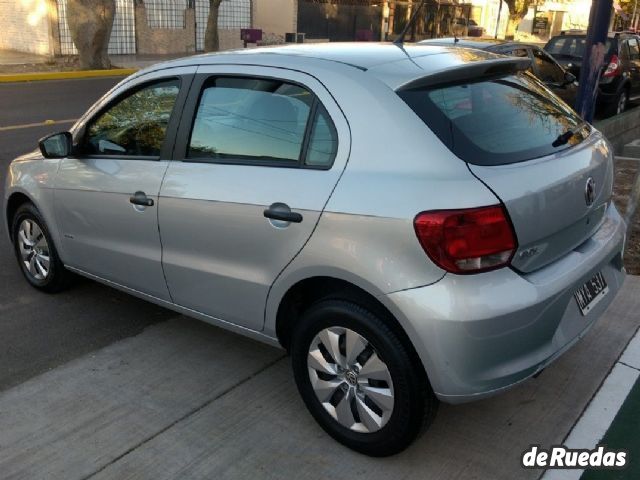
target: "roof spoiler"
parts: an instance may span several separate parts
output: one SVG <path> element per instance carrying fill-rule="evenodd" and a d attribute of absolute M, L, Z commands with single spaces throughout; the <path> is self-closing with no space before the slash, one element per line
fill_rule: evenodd
<path fill-rule="evenodd" d="M 439 85 L 467 81 L 465 80 L 473 81 L 478 80 L 484 77 L 503 75 L 525 70 L 530 67 L 532 61 L 528 58 L 514 57 L 505 57 L 503 58 L 495 58 L 484 60 L 476 61 L 445 69 L 434 73 L 411 81 L 399 87 L 396 91 L 403 91 L 433 87 Z"/>

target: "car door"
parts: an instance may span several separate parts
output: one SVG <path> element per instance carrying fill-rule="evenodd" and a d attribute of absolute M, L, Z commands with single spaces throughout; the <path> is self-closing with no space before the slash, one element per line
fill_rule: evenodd
<path fill-rule="evenodd" d="M 74 134 L 74 155 L 61 161 L 55 184 L 55 212 L 62 231 L 62 246 L 66 264 L 70 267 L 109 281 L 164 300 L 170 299 L 162 271 L 160 242 L 157 217 L 158 195 L 163 177 L 168 166 L 180 112 L 196 67 L 174 69 L 140 77 L 119 87 L 116 91 L 95 108 L 89 119 Z"/>
<path fill-rule="evenodd" d="M 630 97 L 633 99 L 640 97 L 640 43 L 637 37 L 629 37 L 627 41 L 629 56 L 629 72 L 631 79 L 631 86 Z"/>
<path fill-rule="evenodd" d="M 575 82 L 568 82 L 565 74 L 565 70 L 558 64 L 545 52 L 541 49 L 537 48 L 532 48 L 533 64 L 534 73 L 538 78 L 544 82 L 546 86 L 573 108 L 575 104 L 575 100 L 577 92 Z"/>
<path fill-rule="evenodd" d="M 281 69 L 245 66 L 199 67 L 179 131 L 174 160 L 169 167 L 160 194 L 159 222 L 163 248 L 163 266 L 170 293 L 175 303 L 218 319 L 256 330 L 262 330 L 267 293 L 277 276 L 302 248 L 312 233 L 347 161 L 350 141 L 348 125 L 342 113 L 327 90 L 314 78 L 302 73 Z"/>

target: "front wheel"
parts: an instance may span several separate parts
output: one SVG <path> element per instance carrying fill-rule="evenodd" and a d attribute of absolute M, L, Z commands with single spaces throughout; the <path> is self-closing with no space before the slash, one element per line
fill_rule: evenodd
<path fill-rule="evenodd" d="M 51 236 L 45 222 L 40 213 L 34 205 L 27 203 L 18 208 L 12 223 L 12 238 L 17 259 L 26 280 L 37 289 L 50 293 L 57 292 L 67 287 L 71 279 L 71 273 L 65 269 L 59 257 Z"/>
<path fill-rule="evenodd" d="M 304 314 L 293 335 L 291 349 L 293 369 L 298 389 L 310 412 L 323 429 L 337 440 L 352 449 L 371 456 L 388 456 L 402 451 L 416 438 L 433 419 L 438 403 L 421 368 L 399 336 L 378 316 L 367 309 L 345 300 L 328 299 L 316 303 Z"/>

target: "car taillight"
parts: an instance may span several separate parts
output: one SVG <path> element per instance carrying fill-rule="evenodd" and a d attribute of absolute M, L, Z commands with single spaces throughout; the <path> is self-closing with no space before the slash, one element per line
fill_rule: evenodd
<path fill-rule="evenodd" d="M 517 247 L 516 237 L 507 214 L 502 205 L 491 206 L 471 209 L 430 211 L 419 213 L 414 220 L 414 228 L 420 244 L 431 259 L 439 266 L 449 272 L 461 274 L 475 273 L 499 268 L 508 265 Z"/>
<path fill-rule="evenodd" d="M 621 74 L 621 65 L 619 59 L 616 55 L 612 55 L 609 63 L 604 73 L 603 72 L 603 77 L 615 77 Z"/>

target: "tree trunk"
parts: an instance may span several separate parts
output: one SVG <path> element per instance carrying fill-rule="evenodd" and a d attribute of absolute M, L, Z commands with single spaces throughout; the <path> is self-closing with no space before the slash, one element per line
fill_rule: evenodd
<path fill-rule="evenodd" d="M 505 35 L 505 40 L 513 40 L 515 36 L 516 29 L 522 20 L 523 16 L 519 14 L 510 14 L 508 17 L 507 27 Z"/>
<path fill-rule="evenodd" d="M 209 13 L 208 17 L 204 43 L 204 50 L 207 52 L 214 52 L 220 50 L 218 25 L 219 9 L 222 0 L 209 0 Z"/>
<path fill-rule="evenodd" d="M 72 39 L 78 51 L 81 69 L 109 69 L 111 65 L 108 55 L 108 45 L 111 34 L 116 7 L 115 0 L 67 0 L 67 21 Z"/>

